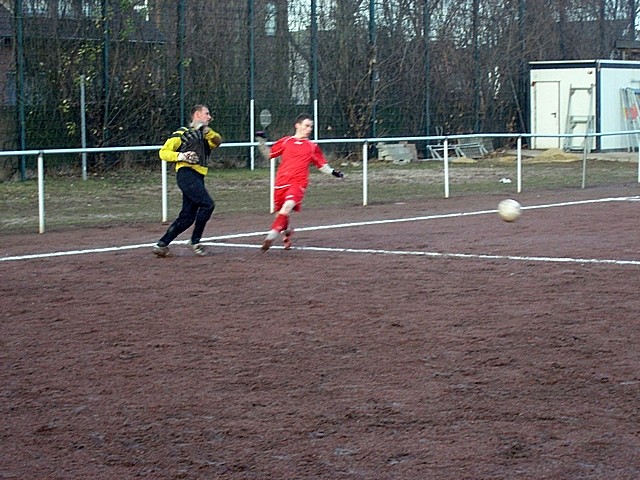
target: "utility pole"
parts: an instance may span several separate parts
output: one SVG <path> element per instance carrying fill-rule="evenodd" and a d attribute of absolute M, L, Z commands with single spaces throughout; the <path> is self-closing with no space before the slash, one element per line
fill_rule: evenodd
<path fill-rule="evenodd" d="M 369 67 L 370 71 L 371 110 L 371 135 L 374 139 L 377 135 L 377 87 L 379 80 L 379 72 L 377 66 L 377 41 L 375 0 L 370 0 L 369 5 L 369 29 L 370 63 Z"/>

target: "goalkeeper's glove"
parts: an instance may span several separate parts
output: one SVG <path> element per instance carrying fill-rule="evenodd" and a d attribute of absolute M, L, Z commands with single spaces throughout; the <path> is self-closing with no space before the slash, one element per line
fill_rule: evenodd
<path fill-rule="evenodd" d="M 267 136 L 266 131 L 256 131 L 255 134 L 255 140 L 262 145 L 264 145 L 267 140 Z"/>
<path fill-rule="evenodd" d="M 195 130 L 201 130 L 203 134 L 205 134 L 211 130 L 211 129 L 206 123 L 197 121 L 199 122 L 194 122 L 191 124 L 191 128 Z"/>
<path fill-rule="evenodd" d="M 335 170 L 332 171 L 332 175 L 338 178 L 343 179 L 344 179 L 344 173 L 338 170 L 333 169 Z"/>
<path fill-rule="evenodd" d="M 180 152 L 178 155 L 178 161 L 186 162 L 192 164 L 197 164 L 199 160 L 198 156 L 195 152 L 191 151 L 186 151 L 188 152 Z"/>

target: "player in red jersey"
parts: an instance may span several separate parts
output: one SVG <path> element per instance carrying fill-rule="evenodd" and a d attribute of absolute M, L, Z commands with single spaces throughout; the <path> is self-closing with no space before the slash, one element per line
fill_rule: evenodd
<path fill-rule="evenodd" d="M 345 177 L 343 173 L 330 167 L 318 145 L 308 139 L 313 129 L 313 120 L 310 114 L 302 113 L 296 119 L 294 124 L 295 134 L 281 138 L 273 144 L 270 150 L 265 144 L 264 136 L 258 136 L 260 152 L 266 157 L 271 158 L 281 157 L 280 163 L 276 173 L 274 200 L 276 215 L 269 231 L 262 245 L 262 250 L 265 251 L 269 249 L 281 233 L 284 238 L 284 249 L 290 249 L 292 231 L 289 218 L 292 211 L 299 211 L 309 180 L 309 167 L 312 163 L 321 171 L 341 179 Z"/>

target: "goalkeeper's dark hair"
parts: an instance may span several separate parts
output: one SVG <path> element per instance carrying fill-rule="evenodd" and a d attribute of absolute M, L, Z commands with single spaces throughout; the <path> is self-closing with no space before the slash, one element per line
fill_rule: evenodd
<path fill-rule="evenodd" d="M 193 106 L 190 111 L 190 118 L 193 120 L 195 113 L 205 108 L 209 109 L 208 108 L 206 105 L 202 104 L 197 104 Z"/>

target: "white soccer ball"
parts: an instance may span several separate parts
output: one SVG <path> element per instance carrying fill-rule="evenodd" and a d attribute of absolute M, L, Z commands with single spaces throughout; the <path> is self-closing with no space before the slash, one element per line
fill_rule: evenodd
<path fill-rule="evenodd" d="M 503 221 L 510 222 L 514 222 L 520 217 L 522 208 L 519 202 L 515 200 L 511 199 L 506 199 L 499 202 L 498 207 L 498 214 Z"/>

